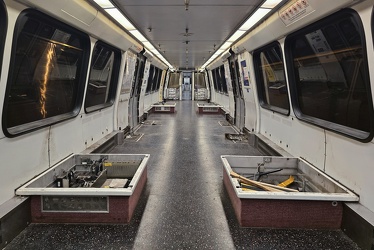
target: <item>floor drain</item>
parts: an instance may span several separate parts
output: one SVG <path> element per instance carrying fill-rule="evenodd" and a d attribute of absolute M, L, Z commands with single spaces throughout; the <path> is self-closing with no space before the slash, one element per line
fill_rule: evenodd
<path fill-rule="evenodd" d="M 243 142 L 247 143 L 248 141 L 248 137 L 246 135 L 242 134 L 235 134 L 225 133 L 225 138 L 229 140 L 230 140 L 235 143 L 239 142 Z"/>

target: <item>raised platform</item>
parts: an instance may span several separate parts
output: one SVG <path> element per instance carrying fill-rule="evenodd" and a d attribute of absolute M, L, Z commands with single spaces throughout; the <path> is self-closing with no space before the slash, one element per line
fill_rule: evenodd
<path fill-rule="evenodd" d="M 230 156 L 220 156 L 224 165 L 223 172 L 223 181 L 233 206 L 237 219 L 242 227 L 289 228 L 330 229 L 338 229 L 341 227 L 343 212 L 343 202 L 353 202 L 358 201 L 358 197 L 347 189 L 320 171 L 301 159 L 288 157 Z M 260 191 L 254 188 L 246 189 L 238 179 L 230 176 L 232 171 L 243 176 L 257 176 L 262 175 L 261 180 L 262 182 L 276 185 L 293 176 L 295 180 L 290 187 L 299 192 L 288 192 Z M 269 174 L 261 175 L 264 173 L 279 170 L 278 172 Z"/>
<path fill-rule="evenodd" d="M 167 113 L 175 113 L 176 111 L 176 104 L 175 102 L 171 103 L 167 102 L 168 103 L 158 103 L 151 105 L 151 110 L 148 112 L 153 112 L 158 113 L 156 112 Z"/>
<path fill-rule="evenodd" d="M 222 112 L 222 107 L 223 106 L 212 103 L 197 103 L 198 113 L 201 114 L 217 114 Z"/>
<path fill-rule="evenodd" d="M 72 155 L 51 169 L 32 180 L 17 190 L 16 195 L 31 196 L 31 218 L 33 223 L 127 223 L 130 221 L 147 179 L 147 162 L 150 155 L 98 154 L 90 154 L 86 155 L 81 154 L 77 155 Z"/>

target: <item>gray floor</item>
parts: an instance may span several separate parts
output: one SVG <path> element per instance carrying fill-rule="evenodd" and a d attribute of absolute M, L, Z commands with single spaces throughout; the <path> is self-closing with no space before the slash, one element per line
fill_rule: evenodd
<path fill-rule="evenodd" d="M 72 225 L 32 224 L 7 246 L 6 249 L 254 249 L 359 249 L 341 230 L 298 230 L 241 228 L 238 224 L 222 182 L 222 164 L 219 156 L 225 154 L 260 155 L 258 151 L 244 142 L 234 143 L 224 138 L 224 133 L 235 133 L 231 126 L 221 126 L 219 122 L 225 119 L 220 115 L 200 115 L 196 113 L 196 103 L 189 101 L 179 101 L 177 105 L 177 114 L 151 114 L 146 122 L 135 134 L 143 134 L 139 141 L 130 138 L 125 140 L 124 144 L 116 147 L 111 153 L 151 153 L 148 165 L 148 180 L 134 216 L 129 225 Z"/>

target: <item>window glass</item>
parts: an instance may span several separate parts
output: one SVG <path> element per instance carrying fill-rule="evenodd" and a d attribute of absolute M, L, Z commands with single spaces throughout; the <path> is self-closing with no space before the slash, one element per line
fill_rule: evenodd
<path fill-rule="evenodd" d="M 38 12 L 29 10 L 21 14 L 16 23 L 13 48 L 5 100 L 4 105 L 3 119 L 8 135 L 13 135 L 44 126 L 75 116 L 79 111 L 81 105 L 88 59 L 89 41 L 86 35 L 52 18 Z"/>
<path fill-rule="evenodd" d="M 154 80 L 155 72 L 155 67 L 152 65 L 150 65 L 150 68 L 148 78 L 146 90 L 146 93 L 150 93 L 152 88 L 152 84 Z"/>
<path fill-rule="evenodd" d="M 209 71 L 205 71 L 204 74 L 206 74 L 207 84 L 207 85 L 210 90 L 211 84 L 211 78 L 209 73 L 207 72 Z"/>
<path fill-rule="evenodd" d="M 195 73 L 194 76 L 194 80 L 195 88 L 198 89 L 202 88 L 206 88 L 205 77 L 204 78 L 204 73 Z"/>
<path fill-rule="evenodd" d="M 160 70 L 159 68 L 155 67 L 155 73 L 153 82 L 152 87 L 152 92 L 155 92 L 156 90 L 157 85 L 159 80 Z"/>
<path fill-rule="evenodd" d="M 219 91 L 218 86 L 218 81 L 216 73 L 216 69 L 213 69 L 212 72 L 212 79 L 214 88 L 217 93 Z"/>
<path fill-rule="evenodd" d="M 140 96 L 142 84 L 143 84 L 145 67 L 146 62 L 144 58 L 140 61 L 140 63 L 139 70 L 137 74 L 136 83 L 136 90 L 135 94 L 138 98 Z"/>
<path fill-rule="evenodd" d="M 96 43 L 93 52 L 90 73 L 88 85 L 86 93 L 85 106 L 86 112 L 89 112 L 109 106 L 113 103 L 115 96 L 118 79 L 119 68 L 120 58 L 120 51 L 100 41 Z"/>
<path fill-rule="evenodd" d="M 225 73 L 224 65 L 220 65 L 222 66 L 219 68 L 221 79 L 221 92 L 226 93 L 228 93 L 227 84 L 226 80 Z"/>
<path fill-rule="evenodd" d="M 217 92 L 222 92 L 222 85 L 220 72 L 219 68 L 216 68 L 214 71 L 215 75 L 216 89 Z"/>
<path fill-rule="evenodd" d="M 170 79 L 169 83 L 168 88 L 179 88 L 180 73 L 176 73 L 178 72 L 174 73 L 171 73 L 170 75 Z"/>
<path fill-rule="evenodd" d="M 238 84 L 239 82 L 238 77 L 235 65 L 235 61 L 237 60 L 230 60 L 230 73 L 231 81 L 233 89 L 233 94 L 235 97 L 239 97 L 239 88 Z"/>
<path fill-rule="evenodd" d="M 361 22 L 357 14 L 353 11 L 344 10 L 325 19 L 289 37 L 286 42 L 291 55 L 289 62 L 291 69 L 291 75 L 296 114 L 299 118 L 329 129 L 351 136 L 360 140 L 369 140 L 372 130 L 373 110 L 366 54 L 365 39 Z"/>
<path fill-rule="evenodd" d="M 160 69 L 158 69 L 158 76 L 157 83 L 155 89 L 157 92 L 160 88 L 161 81 L 162 79 L 162 75 L 163 71 Z"/>
<path fill-rule="evenodd" d="M 255 63 L 258 92 L 259 99 L 262 107 L 285 114 L 289 114 L 289 100 L 287 87 L 285 79 L 285 75 L 284 68 L 282 53 L 281 49 L 278 43 L 273 43 L 266 46 L 254 52 L 254 57 Z"/>

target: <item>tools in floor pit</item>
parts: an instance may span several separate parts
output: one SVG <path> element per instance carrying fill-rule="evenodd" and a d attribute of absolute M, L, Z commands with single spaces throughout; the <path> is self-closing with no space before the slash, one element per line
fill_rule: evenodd
<path fill-rule="evenodd" d="M 258 191 L 255 189 L 253 189 L 248 186 L 250 186 L 262 189 L 263 190 L 273 192 L 298 192 L 298 190 L 293 189 L 281 186 L 279 186 L 263 182 L 252 180 L 249 179 L 234 172 L 234 171 L 230 171 L 230 176 L 238 179 L 241 183 L 248 184 L 243 188 L 251 189 L 255 191 Z"/>
<path fill-rule="evenodd" d="M 287 187 L 294 182 L 294 177 L 292 176 L 291 175 L 288 179 L 279 184 L 278 185 L 278 186 L 283 187 Z"/>

